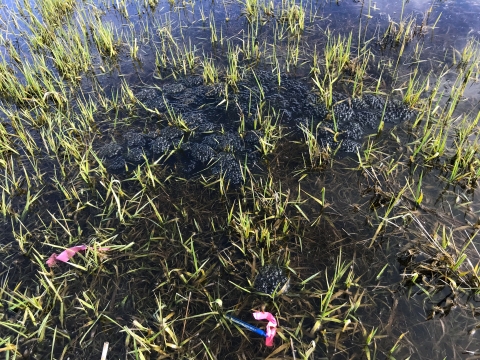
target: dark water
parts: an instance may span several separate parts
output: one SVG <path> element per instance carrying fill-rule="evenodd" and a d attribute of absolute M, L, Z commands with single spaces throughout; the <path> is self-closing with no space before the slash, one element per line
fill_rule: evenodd
<path fill-rule="evenodd" d="M 401 221 L 395 223 L 369 248 L 377 226 L 368 223 L 377 216 L 371 205 L 376 200 L 374 175 L 360 175 L 349 170 L 359 165 L 354 157 L 341 158 L 331 167 L 302 179 L 301 186 L 304 191 L 318 197 L 323 187 L 326 191 L 326 201 L 332 204 L 322 225 L 306 232 L 309 247 L 304 254 L 292 260 L 292 267 L 309 275 L 330 265 L 342 246 L 345 258 L 354 259 L 354 267 L 360 283 L 368 292 L 366 306 L 358 310 L 358 318 L 368 329 L 379 328 L 375 345 L 377 358 L 387 358 L 390 349 L 401 336 L 401 345 L 394 358 L 447 359 L 469 358 L 471 351 L 478 351 L 479 333 L 474 331 L 478 323 L 478 301 L 468 293 L 452 295 L 448 285 L 433 296 L 427 296 L 417 287 L 406 284 L 403 280 L 407 271 L 399 260 L 403 253 L 420 246 L 421 238 L 425 236 L 411 219 L 404 219 L 404 223 L 414 223 L 409 227 L 400 227 Z M 357 2 L 343 1 L 338 4 L 334 2 L 309 2 L 302 5 L 316 17 L 306 16 L 307 29 L 302 37 L 298 64 L 308 59 L 316 45 L 321 49 L 325 43 L 324 30 L 328 28 L 334 33 L 354 33 L 354 48 L 374 38 L 371 48 L 376 57 L 375 64 L 396 62 L 399 48 L 390 44 L 378 45 L 390 19 L 398 24 L 403 19 L 416 19 L 416 25 L 424 23 L 422 30 L 406 47 L 398 68 L 399 81 L 386 76 L 382 88 L 400 98 L 407 75 L 417 64 L 422 75 L 438 70 L 439 62 L 451 63 L 452 54 L 462 49 L 470 38 L 480 40 L 480 1 L 474 1 L 395 1 Z M 153 10 L 140 2 L 83 4 L 87 11 L 100 10 L 103 22 L 110 22 L 119 32 L 123 30 L 122 49 L 115 64 L 94 51 L 92 75 L 82 80 L 83 89 L 88 95 L 97 81 L 106 93 L 116 92 L 124 79 L 136 93 L 153 84 L 165 85 L 173 82 L 170 69 L 157 71 L 155 63 L 155 46 L 160 46 L 162 39 L 157 30 L 164 26 L 171 27 L 171 33 L 181 47 L 195 45 L 199 57 L 204 51 L 226 67 L 226 38 L 236 45 L 249 40 L 248 31 L 255 31 L 241 13 L 243 6 L 236 2 L 222 4 L 208 1 L 172 5 L 162 0 Z M 470 191 L 446 185 L 437 169 L 423 174 L 424 194 L 423 208 L 416 213 L 429 234 L 440 224 L 453 227 L 478 222 L 478 188 Z M 302 166 L 301 152 L 282 144 L 278 157 L 270 160 L 270 171 L 281 180 L 284 188 L 297 189 L 299 179 L 290 175 Z M 16 8 L 15 2 L 3 1 L 0 14 L 3 41 L 10 40 L 26 58 L 30 58 L 23 33 L 14 27 L 9 12 Z M 112 127 L 110 114 L 102 118 L 103 142 L 109 142 L 116 133 L 119 137 L 135 125 L 137 130 L 147 122 L 124 113 L 119 126 Z M 291 77 L 312 87 L 308 77 L 309 67 L 289 65 L 288 45 L 290 41 L 286 38 L 276 44 L 281 64 Z M 381 137 L 387 161 L 400 157 L 409 141 L 408 126 L 400 126 L 394 132 L 401 140 L 401 146 L 386 132 Z M 326 346 L 314 354 L 328 358 L 349 358 L 360 355 L 363 344 L 358 336 L 344 341 L 345 350 Z M 267 56 L 258 66 L 264 71 L 269 71 L 274 67 L 269 61 L 271 38 L 277 22 L 269 17 L 254 37 Z M 478 83 L 468 87 L 458 111 L 471 111 L 474 117 L 479 108 L 480 91 Z M 32 267 L 17 265 L 29 263 L 27 259 L 20 258 L 14 267 L 19 278 L 35 276 Z M 418 181 L 419 172 L 406 165 L 398 173 L 398 183 L 403 185 L 407 176 Z M 128 45 L 136 37 L 139 47 L 139 61 L 132 61 L 128 55 Z M 312 200 L 303 207 L 308 217 L 318 216 L 318 209 Z M 211 13 L 217 36 L 225 39 L 212 46 L 210 21 Z M 3 239 L 12 239 L 12 231 L 9 220 L 4 218 Z M 414 254 L 419 263 L 430 256 L 426 249 Z M 152 276 L 161 277 L 163 272 L 150 263 Z M 53 207 L 58 198 L 52 195 L 44 206 Z M 424 47 L 419 59 L 414 55 L 416 46 Z M 135 304 L 128 304 L 126 313 L 135 314 Z M 445 90 L 451 85 L 452 79 L 447 75 L 444 80 Z M 8 241 L 2 241 L 2 251 L 8 254 Z M 6 47 L 2 45 L 0 52 L 10 61 Z M 7 257 L 2 264 L 2 272 L 9 267 Z M 478 261 L 478 253 L 470 258 L 474 264 Z M 378 75 L 379 69 L 372 68 L 370 73 Z M 112 344 L 122 341 L 110 338 Z M 123 7 L 129 15 L 122 15 Z M 467 235 L 460 231 L 460 239 Z M 406 200 L 401 206 L 410 206 Z M 385 267 L 383 275 L 377 275 Z"/>

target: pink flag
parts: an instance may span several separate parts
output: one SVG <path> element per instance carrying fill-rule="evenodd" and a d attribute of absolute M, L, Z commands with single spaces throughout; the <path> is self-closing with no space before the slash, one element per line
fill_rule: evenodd
<path fill-rule="evenodd" d="M 254 318 L 257 320 L 264 320 L 264 319 L 268 320 L 268 323 L 266 327 L 266 346 L 270 346 L 269 347 L 273 346 L 273 340 L 276 333 L 277 322 L 275 318 L 271 313 L 267 312 L 258 312 L 258 311 L 253 313 Z"/>
<path fill-rule="evenodd" d="M 77 245 L 79 246 L 75 246 L 68 248 L 58 255 L 54 253 L 50 256 L 46 263 L 49 267 L 54 267 L 52 266 L 56 265 L 57 261 L 68 262 L 77 252 L 86 250 L 89 247 L 85 245 Z M 109 249 L 110 248 L 100 248 L 97 250 L 101 251 L 105 251 Z"/>

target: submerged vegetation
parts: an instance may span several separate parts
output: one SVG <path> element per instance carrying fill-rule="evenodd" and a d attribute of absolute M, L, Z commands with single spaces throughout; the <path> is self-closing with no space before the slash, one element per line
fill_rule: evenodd
<path fill-rule="evenodd" d="M 338 6 L 341 12 L 355 11 L 355 25 L 344 23 L 328 5 L 307 1 L 240 1 L 232 3 L 137 1 L 94 2 L 17 0 L 0 7 L 0 255 L 0 351 L 8 359 L 89 359 L 103 356 L 133 359 L 168 358 L 243 359 L 264 358 L 409 358 L 452 358 L 463 352 L 478 356 L 477 324 L 480 277 L 478 187 L 480 171 L 478 84 L 480 77 L 480 44 L 478 38 L 463 36 L 464 43 L 438 50 L 434 42 L 443 23 L 433 4 L 422 16 L 408 13 L 407 1 L 399 2 L 399 18 L 371 23 L 378 10 L 371 2 Z M 273 350 L 264 346 L 261 337 L 247 333 L 226 319 L 227 313 L 251 323 L 251 310 L 274 312 L 280 325 Z M 46 262 L 51 254 L 82 243 L 89 246 L 69 261 L 50 268 Z M 367 116 L 375 108 L 375 121 Z"/>

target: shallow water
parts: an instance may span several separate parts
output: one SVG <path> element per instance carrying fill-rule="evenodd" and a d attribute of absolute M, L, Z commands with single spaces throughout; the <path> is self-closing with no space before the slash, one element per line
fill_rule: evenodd
<path fill-rule="evenodd" d="M 402 163 L 397 170 L 397 181 L 386 184 L 383 192 L 397 190 L 413 178 L 412 191 L 399 204 L 394 213 L 401 215 L 408 209 L 418 218 L 425 231 L 410 217 L 396 219 L 376 238 L 376 230 L 388 202 L 375 187 L 384 184 L 374 168 L 364 173 L 353 171 L 358 165 L 356 157 L 339 154 L 333 165 L 303 173 L 305 149 L 279 141 L 279 148 L 253 171 L 264 182 L 270 173 L 274 183 L 281 181 L 280 198 L 283 192 L 307 194 L 319 198 L 323 187 L 329 206 L 324 209 L 308 196 L 299 206 L 309 221 L 319 217 L 316 226 L 302 225 L 300 234 L 291 234 L 293 245 L 274 250 L 260 249 L 267 262 L 287 263 L 296 272 L 290 294 L 275 305 L 287 331 L 293 331 L 296 319 L 291 313 L 314 313 L 319 300 L 301 301 L 310 296 L 310 288 L 302 288 L 298 283 L 319 271 L 323 281 L 326 271 L 330 276 L 341 247 L 343 260 L 351 261 L 360 288 L 365 289 L 365 302 L 355 315 L 368 331 L 378 328 L 377 336 L 370 347 L 371 357 L 386 357 L 398 339 L 401 345 L 393 357 L 427 359 L 468 357 L 467 351 L 476 351 L 480 333 L 472 331 L 477 325 L 478 299 L 467 294 L 450 294 L 449 285 L 436 294 L 427 297 L 419 287 L 404 281 L 409 272 L 400 261 L 404 252 L 415 251 L 413 258 L 418 264 L 434 257 L 421 242 L 440 225 L 453 229 L 478 222 L 478 190 L 447 185 L 438 169 L 425 169 L 422 180 L 423 200 L 421 208 L 411 203 L 420 171 L 412 164 Z M 480 40 L 480 1 L 407 1 L 403 8 L 401 1 L 302 3 L 307 10 L 307 27 L 299 47 L 298 66 L 294 65 L 287 35 L 272 47 L 272 35 L 281 22 L 266 15 L 264 25 L 255 30 L 241 13 L 243 6 L 237 2 L 215 3 L 204 1 L 171 5 L 161 0 L 154 9 L 138 2 L 103 2 L 81 5 L 87 11 L 101 10 L 102 21 L 111 23 L 122 35 L 121 51 L 115 60 L 100 56 L 91 40 L 94 68 L 81 81 L 83 96 L 94 95 L 96 84 L 107 94 L 118 92 L 124 80 L 136 94 L 153 85 L 164 86 L 175 82 L 169 67 L 157 71 L 155 48 L 164 44 L 174 45 L 157 31 L 171 25 L 171 34 L 181 47 L 195 45 L 199 57 L 204 53 L 214 57 L 220 66 L 226 67 L 227 40 L 239 45 L 251 40 L 247 32 L 259 30 L 254 39 L 264 55 L 258 66 L 259 70 L 272 71 L 274 48 L 284 72 L 311 87 L 309 62 L 314 48 L 323 48 L 327 27 L 335 34 L 354 32 L 354 50 L 366 41 L 373 39 L 370 46 L 378 65 L 397 62 L 399 44 L 379 43 L 390 19 L 396 22 L 411 16 L 419 25 L 431 9 L 422 31 L 407 46 L 398 66 L 398 81 L 386 74 L 380 90 L 393 97 L 401 97 L 408 75 L 418 63 L 422 76 L 437 70 L 440 61 L 452 64 L 454 49 L 461 51 L 469 38 Z M 218 193 L 196 184 L 178 183 L 154 190 L 161 199 L 158 205 L 169 219 L 181 218 L 182 227 L 176 234 L 158 229 L 149 221 L 120 225 L 114 221 L 114 209 L 101 221 L 102 209 L 89 209 L 74 216 L 78 209 L 67 207 L 71 213 L 61 211 L 66 201 L 53 184 L 46 185 L 37 216 L 30 211 L 22 220 L 33 234 L 32 246 L 25 257 L 11 245 L 24 228 L 11 224 L 11 217 L 2 218 L 0 251 L 7 254 L 0 267 L 0 274 L 14 283 L 22 281 L 26 292 L 35 292 L 37 269 L 32 260 L 38 251 L 46 257 L 53 247 L 45 245 L 50 241 L 61 247 L 103 236 L 100 232 L 138 243 L 138 254 L 127 252 L 115 256 L 115 265 L 107 264 L 108 276 L 102 277 L 107 298 L 93 284 L 94 274 L 87 275 L 73 294 L 98 298 L 109 316 L 128 327 L 132 319 L 148 317 L 156 311 L 151 289 L 162 283 L 182 284 L 182 278 L 199 270 L 175 251 L 169 253 L 160 243 L 189 237 L 198 241 L 198 258 L 209 260 L 207 272 L 218 273 L 215 283 L 203 283 L 201 277 L 189 282 L 186 292 L 175 294 L 176 318 L 208 311 L 206 304 L 217 297 L 223 299 L 225 308 L 238 310 L 244 318 L 252 308 L 265 304 L 273 308 L 271 299 L 239 291 L 231 282 L 247 288 L 254 279 L 256 255 L 242 254 L 231 239 L 239 236 L 228 227 L 217 231 L 230 210 L 243 202 L 234 200 L 239 192 L 232 188 L 229 200 L 215 200 Z M 99 111 L 96 117 L 100 131 L 95 135 L 97 143 L 104 144 L 132 129 L 142 131 L 157 127 L 156 118 L 138 110 L 132 113 L 123 108 L 119 111 Z M 201 339 L 225 358 L 234 358 L 235 349 L 253 357 L 266 357 L 269 353 L 256 338 L 250 346 L 247 338 L 218 329 L 215 318 L 206 321 Z M 339 359 L 365 356 L 365 334 L 355 330 L 350 337 L 338 331 L 344 326 L 331 323 L 334 334 L 323 345 L 319 334 L 314 357 Z M 98 339 L 79 339 L 74 326 L 63 326 L 63 321 L 56 321 L 54 325 L 68 330 L 75 343 L 71 357 L 85 358 L 89 352 L 97 355 L 99 342 L 110 341 L 114 354 L 124 354 L 124 335 L 113 338 L 111 325 L 104 323 L 97 327 Z M 378 139 L 386 162 L 402 157 L 412 140 L 407 124 L 387 128 Z M 2 1 L 3 40 L 9 39 L 21 51 L 28 50 L 23 34 L 13 26 L 9 12 L 16 8 L 14 2 Z M 457 112 L 470 111 L 473 119 L 478 111 L 480 89 L 478 83 L 469 85 Z M 40 208 L 47 209 L 65 222 L 75 224 L 73 233 L 66 235 L 55 221 Z M 56 160 L 46 159 L 43 169 L 48 179 L 57 171 Z M 26 202 L 21 193 L 7 197 L 20 211 Z M 133 38 L 139 43 L 138 60 L 132 61 L 128 54 Z M 46 358 L 51 339 L 36 347 L 38 358 Z M 294 209 L 287 215 L 300 224 L 308 224 Z M 471 228 L 457 231 L 460 248 Z M 115 204 L 107 189 L 97 184 L 102 197 Z M 89 326 L 95 317 L 89 313 L 77 323 Z M 379 67 L 369 69 L 374 84 L 381 71 Z M 449 73 L 442 82 L 447 91 L 454 80 Z M 215 24 L 218 41 L 212 46 L 211 22 Z M 223 270 L 219 259 L 229 259 L 234 265 Z M 91 188 L 81 195 L 88 201 L 96 195 Z M 201 325 L 182 331 L 194 337 Z M 138 258 L 146 268 L 140 272 L 133 267 Z M 257 216 L 249 198 L 244 206 Z M 83 277 L 82 272 L 73 271 L 65 277 Z M 68 340 L 54 350 L 58 357 Z M 415 56 L 416 46 L 424 47 L 420 57 Z M 472 252 L 469 258 L 474 264 L 480 259 Z M 2 46 L 0 51 L 10 61 L 6 47 Z M 188 291 L 204 298 L 189 299 Z M 286 242 L 278 229 L 278 242 Z M 342 86 L 339 91 L 350 92 L 349 86 Z M 125 181 L 125 192 L 130 192 L 129 183 Z M 37 141 L 42 137 L 32 130 Z M 128 298 L 135 291 L 139 297 Z M 306 320 L 305 329 L 313 326 Z M 103 230 L 95 234 L 96 225 Z M 476 235 L 472 244 L 479 245 Z M 122 15 L 123 8 L 129 16 Z"/>

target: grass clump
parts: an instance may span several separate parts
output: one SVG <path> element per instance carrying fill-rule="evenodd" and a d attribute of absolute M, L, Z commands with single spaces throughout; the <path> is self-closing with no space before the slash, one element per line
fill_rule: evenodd
<path fill-rule="evenodd" d="M 110 22 L 105 23 L 99 18 L 89 24 L 90 31 L 97 46 L 98 51 L 104 56 L 112 57 L 116 56 L 118 52 L 119 40 L 116 39 L 117 34 L 116 33 L 113 26 Z"/>
<path fill-rule="evenodd" d="M 48 26 L 59 26 L 66 22 L 65 18 L 73 13 L 74 8 L 76 4 L 76 0 L 42 0 L 38 2 L 41 14 L 44 21 Z"/>
<path fill-rule="evenodd" d="M 313 68 L 310 70 L 313 75 L 313 81 L 323 100 L 328 109 L 333 105 L 333 93 L 334 85 L 341 80 L 344 72 L 350 62 L 352 38 L 351 32 L 348 37 L 343 37 L 339 34 L 336 38 L 327 31 L 327 43 L 325 47 L 324 58 L 324 62 L 320 64 L 318 61 L 318 56 L 314 54 Z"/>
<path fill-rule="evenodd" d="M 214 59 L 210 57 L 208 57 L 204 55 L 204 59 L 202 63 L 203 67 L 203 69 L 202 76 L 205 84 L 217 84 L 219 78 L 218 71 L 215 64 Z"/>
<path fill-rule="evenodd" d="M 296 36 L 301 35 L 305 28 L 305 18 L 306 12 L 304 8 L 302 3 L 297 5 L 295 0 L 288 0 L 281 3 L 286 7 L 281 10 L 280 20 L 285 22 L 288 26 L 288 30 L 291 35 Z"/>
<path fill-rule="evenodd" d="M 82 74 L 92 69 L 92 60 L 88 46 L 78 33 L 70 29 L 66 34 L 58 39 L 50 48 L 55 64 L 59 71 L 67 80 L 74 81 L 79 81 Z"/>

